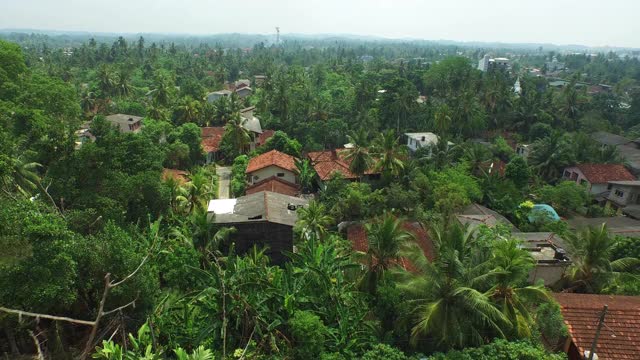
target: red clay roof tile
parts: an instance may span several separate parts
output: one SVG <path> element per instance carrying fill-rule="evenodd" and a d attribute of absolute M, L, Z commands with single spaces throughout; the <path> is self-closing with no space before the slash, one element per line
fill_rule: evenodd
<path fill-rule="evenodd" d="M 275 133 L 275 131 L 273 130 L 264 130 L 258 137 L 256 142 L 256 146 L 258 147 L 264 145 L 268 139 L 272 137 Z"/>
<path fill-rule="evenodd" d="M 163 181 L 165 181 L 170 178 L 171 178 L 182 184 L 189 182 L 189 172 L 177 169 L 175 169 L 163 168 L 162 174 L 161 177 Z"/>
<path fill-rule="evenodd" d="M 295 160 L 293 156 L 280 152 L 276 150 L 272 150 L 268 152 L 255 157 L 250 160 L 247 167 L 246 172 L 248 174 L 267 167 L 270 166 L 276 166 L 280 168 L 294 172 L 296 171 Z"/>
<path fill-rule="evenodd" d="M 201 138 L 201 142 L 203 150 L 207 153 L 212 152 L 218 152 L 219 148 L 222 138 L 224 134 L 224 127 L 202 127 L 201 130 L 202 131 Z"/>
<path fill-rule="evenodd" d="M 247 187 L 246 192 L 247 195 L 262 191 L 269 191 L 291 196 L 295 196 L 299 194 L 299 188 L 295 185 L 291 184 L 288 182 L 277 177 L 270 177 L 251 185 Z"/>
<path fill-rule="evenodd" d="M 599 316 L 605 304 L 608 305 L 608 310 L 595 352 L 601 360 L 613 360 L 640 359 L 640 296 L 620 296 L 562 293 L 552 294 L 560 305 L 563 316 L 573 342 L 581 354 L 590 349 L 598 323 Z"/>
<path fill-rule="evenodd" d="M 320 179 L 324 181 L 330 179 L 333 174 L 337 172 L 341 173 L 345 179 L 355 179 L 358 177 L 349 170 L 351 161 L 347 159 L 348 149 L 336 149 L 334 150 L 327 150 L 307 153 L 307 156 L 310 160 Z M 378 172 L 372 169 L 370 169 L 365 172 L 366 175 L 377 174 Z"/>
<path fill-rule="evenodd" d="M 610 181 L 625 181 L 636 180 L 636 177 L 622 165 L 618 164 L 578 164 L 576 166 L 584 175 L 591 184 L 605 184 Z"/>

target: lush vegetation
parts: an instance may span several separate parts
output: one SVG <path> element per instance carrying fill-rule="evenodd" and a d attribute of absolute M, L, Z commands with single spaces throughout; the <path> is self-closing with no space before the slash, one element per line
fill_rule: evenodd
<path fill-rule="evenodd" d="M 542 347 L 542 334 L 556 341 L 567 335 L 558 309 L 552 299 L 550 285 L 577 292 L 639 294 L 637 240 L 612 238 L 604 227 L 571 234 L 563 222 L 530 222 L 528 217 L 533 200 L 553 205 L 562 216 L 591 215 L 591 197 L 581 185 L 559 181 L 564 167 L 579 162 L 623 162 L 616 149 L 593 144 L 590 133 L 601 129 L 637 137 L 640 94 L 632 89 L 640 78 L 639 61 L 602 54 L 594 58 L 560 54 L 571 70 L 560 74 L 570 81 L 608 82 L 615 86 L 610 93 L 590 94 L 580 87 L 551 88 L 544 78 L 529 77 L 517 68 L 540 64 L 555 54 L 521 51 L 512 72 L 479 72 L 474 65 L 484 50 L 416 43 L 308 43 L 292 41 L 277 47 L 256 43 L 245 49 L 228 39 L 216 44 L 189 40 L 89 39 L 64 50 L 56 38 L 12 35 L 17 44 L 0 40 L 0 308 L 0 352 L 14 357 L 39 351 L 50 358 L 147 359 L 417 359 L 561 359 Z M 217 164 L 231 167 L 230 195 L 241 196 L 246 191 L 246 168 L 251 157 L 275 149 L 300 158 L 295 165 L 302 193 L 316 193 L 308 208 L 300 209 L 295 231 L 295 248 L 285 266 L 273 266 L 261 248 L 238 255 L 231 243 L 235 229 L 216 226 L 207 212 L 207 201 L 218 196 L 218 180 L 214 164 L 205 164 L 201 134 L 202 126 L 225 127 Z M 500 212 L 522 230 L 560 232 L 571 246 L 572 266 L 560 284 L 529 284 L 528 275 L 536 261 L 504 227 L 469 229 L 455 220 L 457 211 L 476 202 Z M 306 152 L 340 148 L 349 143 L 344 160 L 357 179 L 349 182 L 339 174 L 319 183 Z M 247 99 L 231 96 L 211 103 L 204 96 L 230 82 L 259 75 L 268 76 Z M 252 139 L 239 110 L 252 105 L 264 128 L 277 131 L 264 145 L 250 152 Z M 433 131 L 439 135 L 438 145 L 409 154 L 400 134 L 410 131 Z M 113 112 L 143 116 L 143 128 L 137 133 L 121 133 L 105 119 Z M 366 251 L 355 252 L 338 223 L 361 223 L 370 243 Z M 436 255 L 428 260 L 406 222 L 424 225 L 433 241 Z M 528 160 L 514 154 L 515 142 L 532 144 Z M 85 123 L 94 139 L 77 145 L 77 132 Z M 163 176 L 163 168 L 185 171 L 179 176 Z M 523 92 L 516 95 L 511 87 L 519 76 Z"/>

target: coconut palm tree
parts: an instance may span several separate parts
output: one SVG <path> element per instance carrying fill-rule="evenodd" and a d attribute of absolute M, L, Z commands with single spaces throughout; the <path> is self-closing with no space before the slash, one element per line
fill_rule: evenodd
<path fill-rule="evenodd" d="M 411 331 L 411 340 L 413 344 L 426 335 L 434 338 L 440 346 L 447 348 L 482 344 L 486 341 L 487 335 L 505 337 L 505 332 L 511 329 L 510 321 L 492 302 L 487 294 L 477 290 L 475 286 L 485 281 L 488 273 L 486 262 L 476 260 L 473 250 L 474 239 L 458 225 L 450 225 L 433 233 L 434 241 L 438 250 L 438 256 L 434 262 L 429 262 L 422 251 L 412 251 L 403 253 L 412 263 L 416 271 L 398 273 L 399 283 L 398 287 L 402 292 L 411 311 L 407 314 L 412 318 L 414 325 Z"/>
<path fill-rule="evenodd" d="M 625 272 L 640 266 L 640 260 L 636 258 L 623 258 L 611 261 L 613 248 L 615 244 L 615 239 L 611 237 L 605 224 L 599 227 L 590 227 L 576 233 L 571 233 L 567 234 L 568 249 L 572 256 L 572 264 L 569 270 L 568 280 L 571 282 L 571 290 L 583 292 L 594 292 L 598 287 L 621 277 L 632 277 L 634 276 Z"/>
<path fill-rule="evenodd" d="M 303 239 L 307 240 L 312 237 L 321 241 L 324 240 L 327 234 L 327 228 L 333 224 L 334 220 L 331 216 L 327 215 L 326 209 L 324 205 L 317 201 L 311 201 L 307 207 L 298 209 L 298 220 L 296 224 L 296 228 L 300 232 Z"/>
<path fill-rule="evenodd" d="M 160 106 L 165 107 L 169 105 L 171 101 L 171 86 L 165 76 L 157 75 L 154 81 L 154 88 L 152 94 L 152 99 L 155 104 Z"/>
<path fill-rule="evenodd" d="M 529 272 L 535 265 L 535 261 L 529 252 L 521 248 L 519 240 L 514 239 L 500 239 L 493 245 L 493 258 L 491 262 L 493 269 L 490 273 L 491 282 L 495 284 L 488 292 L 489 297 L 502 312 L 512 325 L 512 334 L 520 338 L 531 337 L 531 329 L 535 326 L 535 322 L 528 307 L 527 302 L 551 301 L 549 295 L 542 285 L 537 285 L 520 287 L 519 285 L 524 284 L 527 280 Z"/>
<path fill-rule="evenodd" d="M 395 135 L 394 130 L 388 130 L 388 131 L 380 133 L 374 142 L 373 152 L 374 156 L 377 160 L 375 167 L 376 170 L 381 172 L 387 176 L 397 176 L 402 170 L 404 166 L 404 161 L 407 156 L 407 150 L 406 146 L 399 143 L 399 137 Z"/>
<path fill-rule="evenodd" d="M 117 75 L 115 83 L 116 91 L 120 96 L 125 96 L 125 97 L 129 95 L 132 89 L 130 82 L 131 74 L 131 69 L 123 66 L 119 71 Z"/>
<path fill-rule="evenodd" d="M 413 235 L 404 229 L 402 225 L 403 221 L 390 213 L 385 213 L 378 219 L 365 225 L 365 229 L 368 241 L 368 248 L 366 253 L 367 273 L 364 278 L 366 287 L 371 294 L 375 294 L 378 282 L 382 279 L 386 271 L 399 261 L 401 251 L 409 246 L 410 242 L 416 238 Z"/>
<path fill-rule="evenodd" d="M 227 123 L 224 127 L 225 131 L 224 134 L 224 138 L 228 138 L 232 146 L 238 153 L 243 154 L 246 152 L 249 146 L 251 139 L 249 132 L 244 125 L 247 120 L 241 117 L 237 112 Z"/>
<path fill-rule="evenodd" d="M 468 161 L 472 173 L 476 176 L 480 175 L 482 166 L 482 164 L 491 159 L 491 152 L 483 145 L 476 142 L 471 142 L 464 144 L 463 153 L 463 158 Z"/>
<path fill-rule="evenodd" d="M 114 76 L 111 69 L 105 63 L 98 68 L 97 76 L 98 82 L 98 86 L 101 91 L 103 98 L 106 98 L 113 93 L 115 87 L 116 81 L 114 80 Z"/>
<path fill-rule="evenodd" d="M 200 103 L 196 100 L 194 100 L 189 97 L 184 97 L 180 103 L 177 108 L 180 114 L 179 118 L 182 123 L 195 123 L 199 119 L 200 109 Z"/>
<path fill-rule="evenodd" d="M 213 180 L 211 176 L 207 174 L 205 170 L 200 170 L 193 173 L 190 177 L 190 181 L 183 186 L 179 188 L 178 193 L 179 194 L 176 198 L 176 202 L 180 205 L 184 212 L 189 213 L 193 212 L 195 208 L 206 209 L 206 202 L 214 197 L 213 184 Z"/>
<path fill-rule="evenodd" d="M 81 107 L 85 115 L 89 115 L 94 113 L 96 105 L 96 97 L 94 92 L 89 91 L 87 92 L 83 92 L 81 96 Z"/>
<path fill-rule="evenodd" d="M 61 212 L 54 200 L 43 185 L 40 177 L 36 169 L 40 168 L 43 166 L 36 162 L 26 162 L 23 157 L 20 156 L 16 158 L 10 159 L 10 164 L 9 171 L 0 180 L 2 186 L 7 192 L 16 191 L 26 197 L 30 197 L 36 192 L 37 192 L 46 197 L 53 207 L 61 213 Z"/>
<path fill-rule="evenodd" d="M 351 172 L 355 174 L 358 178 L 360 180 L 367 170 L 371 169 L 373 163 L 373 159 L 368 149 L 364 144 L 364 140 L 365 136 L 363 131 L 359 133 L 347 136 L 349 143 L 350 141 L 351 146 L 346 152 L 345 160 L 349 163 L 349 168 Z"/>
<path fill-rule="evenodd" d="M 529 163 L 537 170 L 539 175 L 548 180 L 552 180 L 558 178 L 562 169 L 573 162 L 573 155 L 571 151 L 569 141 L 563 133 L 559 131 L 553 131 L 550 136 L 538 140 L 534 142 L 529 160 Z"/>
<path fill-rule="evenodd" d="M 449 107 L 445 104 L 441 104 L 437 109 L 434 115 L 434 126 L 439 135 L 443 136 L 449 133 L 451 126 L 451 111 Z"/>

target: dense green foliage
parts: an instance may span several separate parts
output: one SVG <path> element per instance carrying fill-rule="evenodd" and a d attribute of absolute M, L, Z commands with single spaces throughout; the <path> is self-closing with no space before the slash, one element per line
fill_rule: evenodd
<path fill-rule="evenodd" d="M 60 39 L 31 35 L 9 35 L 22 46 L 0 40 L 0 307 L 91 320 L 103 309 L 95 340 L 88 347 L 98 359 L 386 359 L 415 359 L 425 354 L 434 359 L 563 359 L 542 349 L 541 335 L 558 342 L 566 335 L 559 310 L 544 286 L 527 282 L 535 260 L 503 226 L 470 228 L 461 225 L 456 215 L 469 204 L 480 203 L 505 215 L 522 230 L 565 230 L 565 222 L 530 224 L 526 214 L 532 201 L 549 203 L 563 216 L 597 213 L 587 209 L 593 199 L 582 186 L 559 180 L 564 167 L 581 162 L 623 163 L 618 150 L 592 142 L 591 132 L 602 130 L 638 137 L 640 92 L 633 90 L 640 78 L 639 61 L 603 54 L 593 57 L 513 50 L 519 55 L 511 72 L 479 72 L 474 65 L 485 50 L 413 42 L 395 43 L 292 41 L 276 46 L 225 38 L 214 44 L 203 39 L 70 39 L 73 49 L 62 49 Z M 315 199 L 299 211 L 287 264 L 275 267 L 260 247 L 239 255 L 233 244 L 239 229 L 216 226 L 206 204 L 217 196 L 219 181 L 215 166 L 231 166 L 230 195 L 234 197 L 245 195 L 247 166 L 251 157 L 274 149 L 294 156 L 300 191 Z M 566 236 L 573 264 L 557 288 L 580 292 L 639 294 L 637 250 L 633 239 L 613 240 L 604 227 Z M 80 355 L 92 327 L 1 312 L 0 317 L 0 352 L 12 357 L 35 352 L 30 331 L 40 338 L 45 354 L 62 359 Z M 335 172 L 321 182 L 307 152 L 345 148 L 340 164 L 352 174 L 352 181 Z M 557 74 L 571 82 L 562 89 L 551 88 L 547 79 L 527 76 L 523 66 L 541 66 L 555 54 L 571 69 Z M 203 126 L 224 127 L 215 164 L 207 164 L 201 143 Z M 234 94 L 209 103 L 206 95 L 245 77 L 251 80 L 253 93 L 245 99 Z M 252 106 L 264 129 L 275 130 L 273 137 L 256 147 L 257 135 L 248 130 L 240 109 Z M 433 130 L 438 136 L 437 144 L 409 153 L 402 133 Z M 116 112 L 144 117 L 141 131 L 121 132 L 105 118 Z M 356 252 L 344 236 L 348 226 L 361 226 L 367 247 Z M 434 243 L 430 258 L 409 227 L 424 229 Z M 611 92 L 591 94 L 577 80 L 615 85 Z M 531 143 L 529 159 L 514 154 L 515 143 Z M 511 86 L 519 77 L 523 93 L 515 94 Z M 107 272 L 117 286 L 104 285 Z"/>

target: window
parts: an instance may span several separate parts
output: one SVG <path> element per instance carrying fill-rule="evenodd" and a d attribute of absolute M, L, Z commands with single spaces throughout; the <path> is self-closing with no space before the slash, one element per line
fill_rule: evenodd
<path fill-rule="evenodd" d="M 565 178 L 569 178 L 570 176 L 570 172 L 566 170 L 564 172 L 564 176 Z"/>
<path fill-rule="evenodd" d="M 615 193 L 615 195 L 619 197 L 623 197 L 624 195 L 624 193 L 620 190 L 616 189 L 614 193 Z"/>
<path fill-rule="evenodd" d="M 277 176 L 278 177 L 284 177 L 285 175 L 285 174 L 281 172 L 282 173 L 278 173 L 276 174 Z"/>

